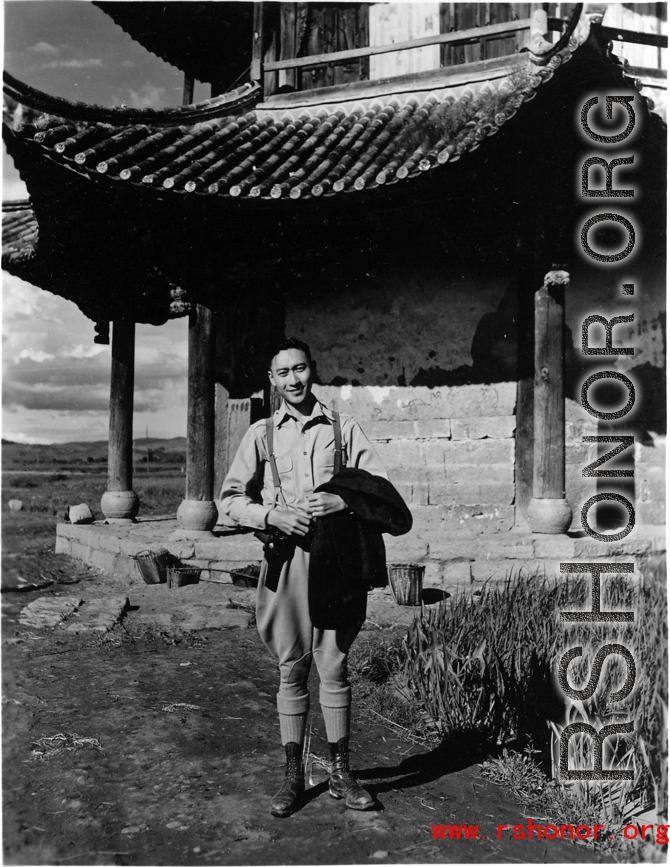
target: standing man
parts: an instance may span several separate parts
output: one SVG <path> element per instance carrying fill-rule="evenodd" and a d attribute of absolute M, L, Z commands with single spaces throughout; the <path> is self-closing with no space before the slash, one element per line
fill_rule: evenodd
<path fill-rule="evenodd" d="M 250 427 L 240 445 L 222 489 L 223 510 L 239 524 L 269 533 L 275 528 L 287 537 L 292 554 L 272 580 L 267 560 L 263 563 L 257 597 L 257 626 L 263 642 L 279 661 L 280 683 L 277 699 L 281 736 L 286 754 L 285 782 L 272 800 L 271 815 L 285 818 L 299 808 L 304 789 L 303 743 L 310 698 L 306 683 L 313 658 L 320 676 L 320 699 L 332 761 L 329 785 L 331 797 L 343 798 L 347 807 L 358 810 L 370 809 L 375 801 L 350 775 L 348 747 L 350 730 L 351 690 L 347 675 L 347 654 L 365 619 L 364 606 L 351 622 L 338 629 L 316 629 L 309 616 L 308 595 L 311 532 L 315 520 L 346 510 L 348 506 L 339 494 L 314 491 L 331 480 L 341 461 L 334 456 L 339 444 L 342 464 L 388 480 L 382 462 L 356 422 L 350 417 L 332 412 L 312 394 L 313 374 L 310 347 L 296 338 L 287 338 L 273 348 L 269 365 L 269 379 L 284 400 L 270 422 L 263 419 Z"/>

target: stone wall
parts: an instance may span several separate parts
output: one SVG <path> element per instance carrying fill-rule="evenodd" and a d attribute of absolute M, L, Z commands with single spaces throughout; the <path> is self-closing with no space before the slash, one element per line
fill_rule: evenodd
<path fill-rule="evenodd" d="M 665 438 L 655 438 L 651 445 L 636 443 L 635 450 L 635 495 L 636 517 L 641 524 L 660 527 L 664 527 L 666 519 L 666 453 Z"/>

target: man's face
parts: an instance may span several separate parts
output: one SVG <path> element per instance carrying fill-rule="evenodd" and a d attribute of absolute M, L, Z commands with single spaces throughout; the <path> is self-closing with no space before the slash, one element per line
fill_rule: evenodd
<path fill-rule="evenodd" d="M 270 380 L 276 387 L 282 397 L 291 405 L 300 405 L 310 396 L 312 389 L 312 370 L 306 355 L 302 350 L 292 348 L 280 351 L 272 361 L 269 373 Z"/>

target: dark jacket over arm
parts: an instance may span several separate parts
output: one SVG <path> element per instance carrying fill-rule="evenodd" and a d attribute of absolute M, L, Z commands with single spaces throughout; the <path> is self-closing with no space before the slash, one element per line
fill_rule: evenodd
<path fill-rule="evenodd" d="M 412 516 L 404 500 L 389 481 L 364 470 L 345 468 L 326 483 L 319 486 L 315 491 L 337 494 L 346 502 L 348 509 L 316 520 L 314 534 L 310 548 L 309 585 L 309 609 L 313 626 L 323 629 L 338 629 L 365 617 L 368 590 L 388 584 L 384 543 L 381 534 L 386 532 L 396 536 L 408 533 L 412 525 Z"/>

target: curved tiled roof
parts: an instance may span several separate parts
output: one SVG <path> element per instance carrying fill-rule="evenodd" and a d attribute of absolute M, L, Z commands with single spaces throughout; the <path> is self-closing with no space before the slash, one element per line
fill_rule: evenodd
<path fill-rule="evenodd" d="M 208 82 L 233 81 L 248 68 L 251 58 L 253 23 L 253 2 L 216 2 L 196 0 L 163 2 L 105 2 L 93 2 L 128 34 L 148 50 L 199 80 Z"/>
<path fill-rule="evenodd" d="M 123 110 L 94 109 L 39 95 L 10 78 L 5 89 L 5 126 L 11 140 L 19 140 L 25 152 L 31 151 L 74 172 L 111 183 L 134 185 L 170 194 L 290 200 L 353 193 L 394 184 L 454 162 L 496 133 L 554 74 L 584 40 L 573 37 L 543 65 L 531 64 L 528 54 L 485 66 L 469 79 L 463 66 L 454 77 L 444 76 L 431 89 L 357 98 L 355 91 L 315 94 L 332 101 L 294 106 L 288 98 L 283 108 L 277 96 L 240 115 L 241 99 L 250 97 L 248 89 L 234 102 L 223 97 L 181 110 L 139 114 Z"/>
<path fill-rule="evenodd" d="M 7 268 L 13 264 L 22 263 L 32 258 L 35 254 L 38 237 L 38 225 L 31 204 L 29 200 L 3 203 L 2 232 L 2 266 Z"/>

